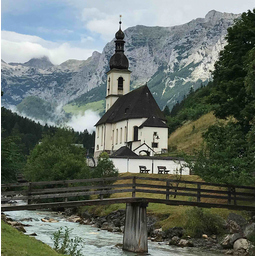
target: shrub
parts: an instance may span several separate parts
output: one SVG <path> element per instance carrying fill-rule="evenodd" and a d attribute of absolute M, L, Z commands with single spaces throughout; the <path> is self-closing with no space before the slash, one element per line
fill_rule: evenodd
<path fill-rule="evenodd" d="M 202 236 L 202 234 L 206 234 L 209 236 L 214 234 L 216 235 L 223 234 L 224 232 L 224 221 L 219 215 L 213 214 L 208 210 L 204 210 L 200 208 L 196 207 L 194 207 L 194 208 L 187 211 L 186 210 L 187 221 L 185 227 L 186 231 L 186 235 L 187 235 L 198 238 Z"/>
<path fill-rule="evenodd" d="M 53 237 L 52 238 L 54 242 L 54 250 L 61 254 L 66 254 L 72 256 L 82 256 L 81 251 L 81 242 L 83 242 L 83 239 L 78 237 L 76 237 L 73 239 L 70 238 L 70 232 L 73 230 L 66 227 L 65 228 L 64 232 L 62 226 L 59 230 L 53 233 Z"/>

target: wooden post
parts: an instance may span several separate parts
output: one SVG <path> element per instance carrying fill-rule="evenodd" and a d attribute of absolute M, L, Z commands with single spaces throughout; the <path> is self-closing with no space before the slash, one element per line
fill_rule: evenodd
<path fill-rule="evenodd" d="M 201 190 L 201 185 L 199 184 L 197 184 L 197 202 L 200 202 L 200 192 L 201 194 L 200 188 Z"/>
<path fill-rule="evenodd" d="M 31 182 L 29 182 L 28 191 L 28 202 L 26 203 L 31 204 L 31 200 L 32 202 L 31 198 L 32 186 Z"/>
<path fill-rule="evenodd" d="M 231 188 L 229 185 L 228 190 L 228 204 L 231 204 Z"/>
<path fill-rule="evenodd" d="M 170 182 L 168 181 L 166 181 L 166 200 L 169 200 L 169 188 Z"/>
<path fill-rule="evenodd" d="M 148 252 L 147 228 L 147 221 L 146 208 L 148 204 L 148 203 L 144 202 L 146 203 L 127 203 L 126 206 L 125 226 L 124 230 L 123 243 L 123 250 L 140 253 Z"/>
<path fill-rule="evenodd" d="M 236 190 L 234 186 L 232 190 L 234 191 L 232 191 L 234 196 L 234 205 L 237 205 L 236 194 Z"/>
<path fill-rule="evenodd" d="M 66 196 L 64 199 L 64 202 L 68 202 L 68 198 Z M 66 187 L 68 187 L 68 183 L 66 183 Z M 64 184 L 65 186 L 65 183 Z"/>
<path fill-rule="evenodd" d="M 133 189 L 132 193 L 132 197 L 135 197 L 136 185 L 136 176 L 133 176 L 133 182 L 132 189 Z"/>

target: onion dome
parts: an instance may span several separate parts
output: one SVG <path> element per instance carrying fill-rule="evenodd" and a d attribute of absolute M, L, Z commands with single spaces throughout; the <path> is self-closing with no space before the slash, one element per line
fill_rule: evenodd
<path fill-rule="evenodd" d="M 115 36 L 116 40 L 115 41 L 115 53 L 111 58 L 109 63 L 110 67 L 110 69 L 116 68 L 117 69 L 128 69 L 129 65 L 129 62 L 127 58 L 124 53 L 124 47 L 125 41 L 123 40 L 125 36 L 123 31 L 121 30 L 121 26 L 122 22 L 120 20 L 119 25 L 120 23 L 119 29 L 116 33 Z"/>

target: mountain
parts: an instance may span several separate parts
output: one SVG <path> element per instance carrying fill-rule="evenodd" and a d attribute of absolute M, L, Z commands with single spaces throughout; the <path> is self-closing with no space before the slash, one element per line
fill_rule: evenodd
<path fill-rule="evenodd" d="M 130 64 L 129 68 L 132 72 L 131 79 L 131 85 L 133 89 L 147 83 L 161 109 L 168 105 L 170 109 L 188 93 L 191 87 L 195 89 L 208 82 L 211 78 L 210 71 L 214 69 L 214 64 L 225 44 L 225 36 L 227 32 L 227 28 L 233 24 L 234 19 L 240 16 L 236 14 L 222 13 L 212 10 L 203 18 L 199 18 L 183 25 L 168 27 L 148 27 L 139 25 L 125 30 L 125 52 Z M 106 73 L 109 69 L 109 60 L 114 52 L 114 39 L 104 47 L 102 53 L 94 52 L 90 58 L 84 61 L 69 60 L 59 65 L 52 65 L 47 58 L 33 59 L 23 64 L 17 63 L 6 63 L 2 61 L 2 90 L 4 94 L 2 98 L 2 105 L 9 107 L 18 105 L 27 97 L 32 96 L 41 99 L 59 111 L 64 105 L 76 109 L 93 102 L 101 102 L 105 99 Z"/>

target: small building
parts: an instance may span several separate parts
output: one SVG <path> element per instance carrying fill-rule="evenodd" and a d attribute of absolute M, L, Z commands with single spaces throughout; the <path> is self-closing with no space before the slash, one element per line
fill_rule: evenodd
<path fill-rule="evenodd" d="M 129 62 L 124 53 L 125 36 L 121 28 L 121 20 L 119 29 L 115 35 L 115 52 L 109 61 L 110 69 L 107 73 L 106 108 L 106 112 L 96 124 L 95 145 L 95 150 L 94 157 L 97 158 L 101 152 L 105 151 L 111 154 L 120 148 L 125 146 L 139 155 L 153 156 L 157 153 L 166 152 L 168 147 L 168 129 L 164 115 L 157 104 L 148 87 L 147 84 L 130 92 L 130 78 L 131 72 L 129 69 Z"/>

